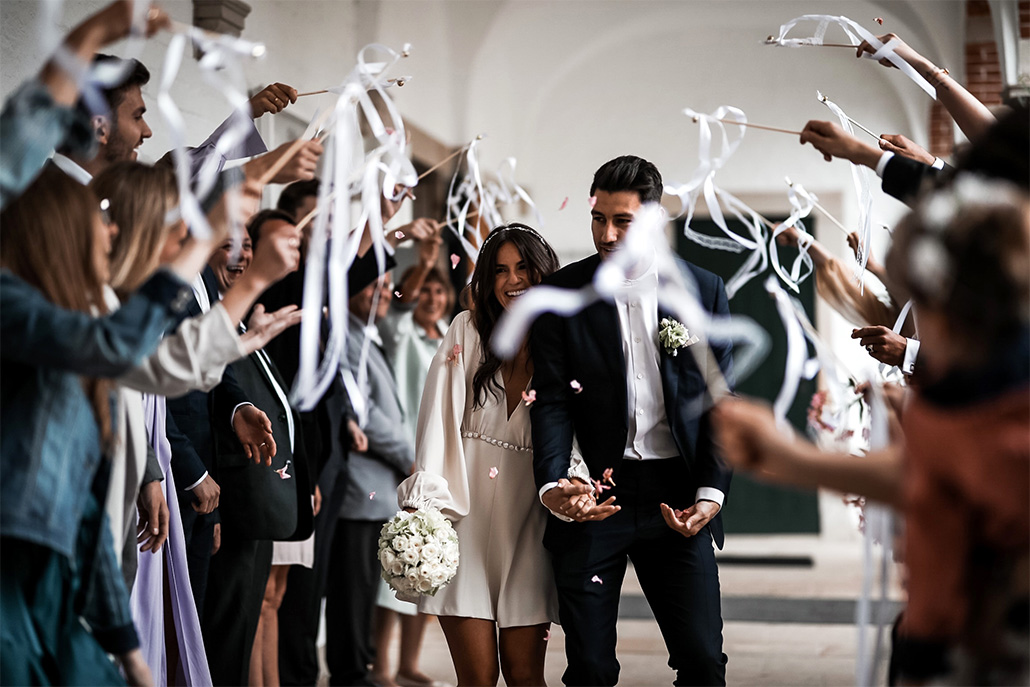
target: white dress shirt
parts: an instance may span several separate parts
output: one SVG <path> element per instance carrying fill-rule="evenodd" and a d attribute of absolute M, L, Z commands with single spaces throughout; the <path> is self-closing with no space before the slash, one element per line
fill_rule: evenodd
<path fill-rule="evenodd" d="M 628 423 L 627 440 L 623 460 L 651 460 L 675 458 L 680 455 L 669 424 L 664 398 L 658 335 L 658 277 L 653 260 L 639 277 L 626 280 L 613 296 L 618 316 L 626 368 Z M 696 491 L 695 500 L 711 500 L 721 507 L 724 501 L 724 493 L 717 489 L 703 486 Z M 556 486 L 557 482 L 545 484 L 539 491 L 540 496 Z M 569 519 L 552 511 L 555 515 L 564 521 Z"/>

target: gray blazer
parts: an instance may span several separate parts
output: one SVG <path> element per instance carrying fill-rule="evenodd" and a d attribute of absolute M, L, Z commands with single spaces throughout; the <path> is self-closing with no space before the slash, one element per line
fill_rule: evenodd
<path fill-rule="evenodd" d="M 367 385 L 363 395 L 368 408 L 368 420 L 362 428 L 368 439 L 369 447 L 367 453 L 351 452 L 349 458 L 349 477 L 340 515 L 341 519 L 368 521 L 387 521 L 397 512 L 396 489 L 400 482 L 410 474 L 414 461 L 414 448 L 404 429 L 404 415 L 393 372 L 380 346 L 373 342 L 370 346 L 368 358 Z M 352 315 L 349 319 L 347 350 L 348 365 L 356 377 L 362 348 L 365 340 L 364 324 Z"/>

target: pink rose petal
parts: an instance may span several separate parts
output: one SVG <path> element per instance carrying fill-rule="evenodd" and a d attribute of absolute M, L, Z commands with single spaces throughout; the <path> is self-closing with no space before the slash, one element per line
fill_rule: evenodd
<path fill-rule="evenodd" d="M 582 385 L 576 380 L 571 380 L 570 385 L 573 391 L 577 394 L 582 392 Z"/>
<path fill-rule="evenodd" d="M 376 492 L 375 491 L 371 491 L 370 493 L 369 491 L 369 500 L 373 500 L 376 494 Z"/>
<path fill-rule="evenodd" d="M 882 25 L 883 23 L 883 19 L 880 17 L 876 17 L 874 20 L 877 24 Z"/>
<path fill-rule="evenodd" d="M 460 256 L 456 254 L 451 254 L 450 259 L 453 271 L 456 267 L 460 264 L 461 260 Z"/>
<path fill-rule="evenodd" d="M 402 240 L 405 238 L 405 234 L 401 231 L 399 230 L 394 232 L 394 235 L 397 240 Z"/>
<path fill-rule="evenodd" d="M 551 637 L 551 631 L 547 630 L 544 637 L 544 641 L 549 641 Z"/>
<path fill-rule="evenodd" d="M 402 296 L 402 292 L 400 291 L 394 291 L 394 296 L 398 298 L 399 300 Z"/>
<path fill-rule="evenodd" d="M 532 405 L 532 404 L 536 399 L 536 391 L 531 389 L 528 393 L 524 391 L 522 393 L 522 399 L 527 407 Z"/>
<path fill-rule="evenodd" d="M 591 579 L 590 581 L 594 583 L 603 584 L 603 581 L 596 575 L 594 575 Z"/>
<path fill-rule="evenodd" d="M 569 199 L 566 195 L 559 208 L 559 211 L 564 210 L 568 203 Z"/>
<path fill-rule="evenodd" d="M 592 209 L 596 204 L 597 202 L 597 197 L 592 195 L 589 199 L 589 204 Z"/>
<path fill-rule="evenodd" d="M 613 472 L 613 468 L 609 468 L 605 469 L 603 473 L 603 481 L 608 483 L 613 486 L 617 486 L 616 485 L 612 477 Z"/>
<path fill-rule="evenodd" d="M 494 480 L 497 476 L 499 471 L 497 467 L 491 467 L 490 471 L 489 472 L 489 478 Z"/>
<path fill-rule="evenodd" d="M 292 478 L 292 475 L 288 474 L 287 471 L 291 461 L 288 460 L 286 464 L 282 468 L 274 470 L 281 477 L 279 478 L 283 480 Z"/>

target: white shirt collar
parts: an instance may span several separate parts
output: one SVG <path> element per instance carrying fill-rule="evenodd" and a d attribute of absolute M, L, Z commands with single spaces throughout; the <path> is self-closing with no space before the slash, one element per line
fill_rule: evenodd
<path fill-rule="evenodd" d="M 88 185 L 93 178 L 91 174 L 78 164 L 63 154 L 55 153 L 52 158 L 53 163 L 68 175 L 83 185 Z"/>

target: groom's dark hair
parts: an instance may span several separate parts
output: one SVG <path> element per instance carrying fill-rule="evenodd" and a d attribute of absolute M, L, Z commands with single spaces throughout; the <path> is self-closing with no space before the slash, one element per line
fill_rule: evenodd
<path fill-rule="evenodd" d="M 663 192 L 663 184 L 661 174 L 653 163 L 635 156 L 622 156 L 605 163 L 595 173 L 590 190 L 591 197 L 599 190 L 611 193 L 623 191 L 637 192 L 642 203 L 653 202 L 660 202 Z"/>

